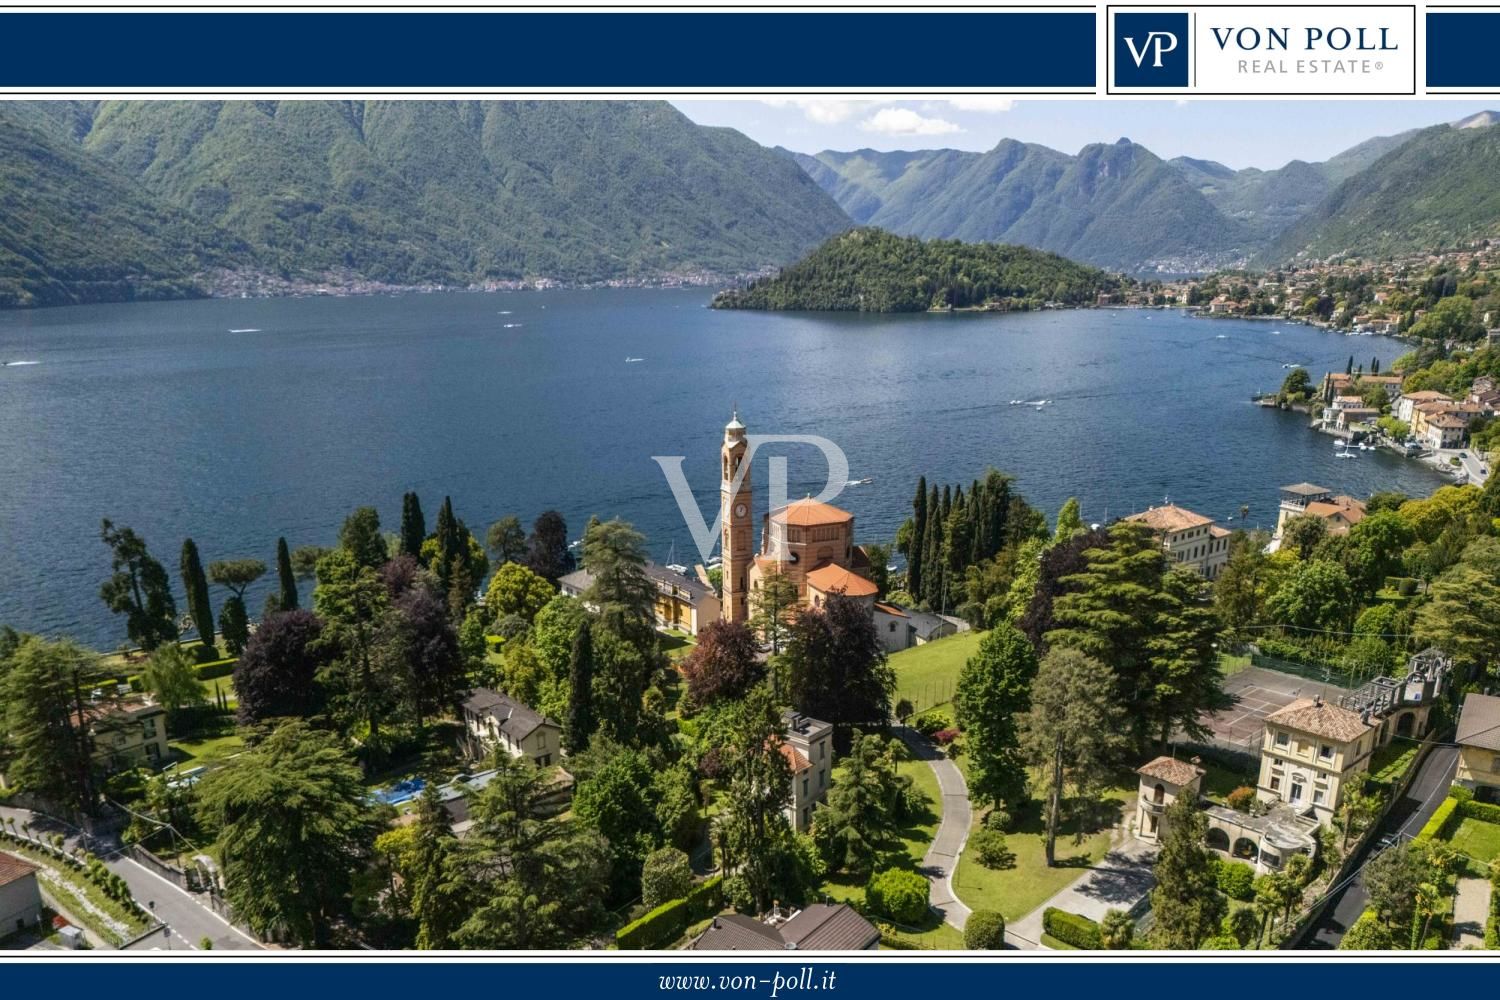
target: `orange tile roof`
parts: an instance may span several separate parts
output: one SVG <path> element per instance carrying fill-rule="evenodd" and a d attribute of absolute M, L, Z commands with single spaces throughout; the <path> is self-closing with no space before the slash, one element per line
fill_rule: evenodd
<path fill-rule="evenodd" d="M 5 853 L 0 853 L 0 886 L 5 886 L 18 881 L 38 871 L 39 867 L 19 857 Z"/>
<path fill-rule="evenodd" d="M 865 597 L 874 595 L 879 591 L 875 584 L 845 568 L 832 563 L 807 573 L 805 580 L 809 586 L 824 593 L 839 591 L 851 597 Z"/>
<path fill-rule="evenodd" d="M 1204 774 L 1205 770 L 1187 762 L 1164 756 L 1159 756 L 1136 770 L 1138 774 L 1164 781 L 1180 786 L 1187 785 Z"/>
<path fill-rule="evenodd" d="M 1357 739 L 1373 728 L 1361 720 L 1360 714 L 1325 701 L 1303 698 L 1295 701 L 1267 716 L 1267 722 L 1345 743 Z"/>
<path fill-rule="evenodd" d="M 875 607 L 884 613 L 896 617 L 909 617 L 908 613 L 894 605 L 888 604 L 881 602 L 876 602 Z"/>
<path fill-rule="evenodd" d="M 789 504 L 771 513 L 771 517 L 773 521 L 799 526 L 812 526 L 842 523 L 852 521 L 853 515 L 834 506 L 807 498 Z"/>
<path fill-rule="evenodd" d="M 1212 519 L 1174 504 L 1168 504 L 1160 507 L 1154 507 L 1146 511 L 1127 516 L 1124 520 L 1143 523 L 1157 531 L 1176 532 L 1213 523 Z"/>
<path fill-rule="evenodd" d="M 811 764 L 807 757 L 795 748 L 785 743 L 780 743 L 779 748 L 782 754 L 786 759 L 793 773 L 797 773 L 810 768 Z"/>

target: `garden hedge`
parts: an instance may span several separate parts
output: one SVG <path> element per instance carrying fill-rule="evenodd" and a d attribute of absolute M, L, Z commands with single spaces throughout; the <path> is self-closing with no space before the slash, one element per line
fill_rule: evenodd
<path fill-rule="evenodd" d="M 1435 839 L 1447 839 L 1456 828 L 1462 817 L 1458 810 L 1461 801 L 1456 798 L 1448 796 L 1439 806 L 1415 838 L 1419 842 Z"/>
<path fill-rule="evenodd" d="M 1500 805 L 1479 802 L 1469 798 L 1460 801 L 1457 810 L 1462 817 L 1479 821 L 1500 825 Z"/>
<path fill-rule="evenodd" d="M 685 897 L 667 902 L 628 924 L 616 933 L 616 947 L 621 950 L 644 950 L 658 948 L 670 943 L 682 934 L 690 924 L 716 913 L 722 907 L 722 876 L 715 876 L 695 886 Z"/>
<path fill-rule="evenodd" d="M 1088 950 L 1102 950 L 1102 940 L 1098 923 L 1089 918 L 1048 906 L 1044 912 L 1043 925 L 1046 932 L 1058 940 L 1078 948 Z"/>

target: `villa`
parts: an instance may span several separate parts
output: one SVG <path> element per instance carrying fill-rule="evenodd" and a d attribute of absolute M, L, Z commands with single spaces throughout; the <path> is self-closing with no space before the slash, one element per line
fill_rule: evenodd
<path fill-rule="evenodd" d="M 1348 495 L 1336 495 L 1330 489 L 1310 483 L 1304 482 L 1281 487 L 1277 522 L 1274 539 L 1279 541 L 1289 520 L 1295 517 L 1306 515 L 1317 517 L 1324 521 L 1330 535 L 1345 535 L 1366 516 L 1366 503 Z"/>
<path fill-rule="evenodd" d="M 6 853 L 0 853 L 0 940 L 39 925 L 43 907 L 37 876 L 39 867 L 22 858 Z"/>
<path fill-rule="evenodd" d="M 1474 792 L 1476 800 L 1500 803 L 1500 697 L 1471 693 L 1466 696 L 1459 717 L 1455 741 L 1460 747 L 1456 783 Z"/>
<path fill-rule="evenodd" d="M 84 707 L 82 717 L 87 721 L 94 748 L 94 758 L 108 770 L 113 771 L 142 765 L 153 766 L 163 763 L 169 754 L 166 709 L 146 695 L 134 695 L 113 703 L 98 703 Z"/>
<path fill-rule="evenodd" d="M 1328 821 L 1339 807 L 1348 781 L 1367 772 L 1369 756 L 1376 746 L 1375 730 L 1361 713 L 1315 698 L 1298 699 L 1266 717 L 1261 749 L 1261 765 L 1256 798 L 1269 805 L 1286 804 L 1296 810 L 1309 812 L 1321 823 Z"/>
<path fill-rule="evenodd" d="M 1218 525 L 1210 518 L 1174 504 L 1169 503 L 1127 516 L 1122 520 L 1146 524 L 1158 538 L 1169 559 L 1198 573 L 1209 580 L 1215 579 L 1228 561 L 1230 531 Z"/>
<path fill-rule="evenodd" d="M 541 715 L 526 705 L 506 695 L 487 688 L 477 688 L 462 704 L 466 735 L 469 741 L 471 757 L 483 757 L 494 748 L 503 747 L 510 756 L 528 758 L 539 767 L 549 767 L 562 753 L 561 745 L 562 729 L 558 723 Z"/>
<path fill-rule="evenodd" d="M 721 616 L 720 600 L 713 587 L 674 568 L 647 562 L 644 568 L 646 574 L 654 583 L 657 591 L 653 611 L 656 627 L 664 629 L 675 629 L 696 637 L 701 629 Z M 559 578 L 559 590 L 566 596 L 582 599 L 593 584 L 593 576 L 585 569 L 580 569 Z"/>

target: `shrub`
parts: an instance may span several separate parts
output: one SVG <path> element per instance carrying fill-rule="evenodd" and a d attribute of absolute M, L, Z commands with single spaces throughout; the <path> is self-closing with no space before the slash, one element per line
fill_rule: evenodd
<path fill-rule="evenodd" d="M 898 719 L 904 720 L 911 716 L 914 711 L 914 706 L 910 700 L 904 698 L 897 701 L 894 712 Z"/>
<path fill-rule="evenodd" d="M 1119 909 L 1109 909 L 1105 914 L 1099 926 L 1101 942 L 1106 950 L 1128 950 L 1132 948 L 1134 941 L 1135 923 L 1127 912 Z"/>
<path fill-rule="evenodd" d="M 928 710 L 917 715 L 911 722 L 911 727 L 921 734 L 930 738 L 938 731 L 949 727 L 950 721 L 945 713 L 937 710 Z"/>
<path fill-rule="evenodd" d="M 951 744 L 959 737 L 959 730 L 952 728 L 947 728 L 936 731 L 930 735 L 932 739 L 941 746 L 946 746 Z"/>
<path fill-rule="evenodd" d="M 1005 834 L 998 829 L 987 826 L 980 826 L 970 837 L 967 846 L 981 865 L 991 869 L 1002 869 L 1014 867 L 1015 855 L 1008 849 Z"/>
<path fill-rule="evenodd" d="M 1339 946 L 1339 950 L 1390 950 L 1396 947 L 1391 933 L 1373 909 L 1366 909 L 1341 940 Z"/>
<path fill-rule="evenodd" d="M 1049 906 L 1044 912 L 1043 926 L 1046 932 L 1058 940 L 1077 948 L 1088 950 L 1102 950 L 1102 941 L 1099 926 L 1096 922 L 1088 918 Z"/>
<path fill-rule="evenodd" d="M 1253 883 L 1255 875 L 1252 867 L 1241 862 L 1225 861 L 1218 866 L 1216 877 L 1218 889 L 1231 899 L 1246 901 L 1254 897 Z"/>
<path fill-rule="evenodd" d="M 1240 786 L 1229 793 L 1226 798 L 1226 803 L 1230 808 L 1240 812 L 1250 813 L 1256 800 L 1256 790 L 1249 786 Z"/>
<path fill-rule="evenodd" d="M 1200 950 L 1241 950 L 1240 942 L 1232 936 L 1221 934 L 1206 939 L 1200 946 Z"/>
<path fill-rule="evenodd" d="M 684 852 L 672 847 L 663 847 L 647 856 L 643 866 L 641 879 L 643 904 L 649 908 L 653 909 L 671 900 L 685 897 L 691 887 L 692 875 L 690 860 Z"/>
<path fill-rule="evenodd" d="M 866 888 L 866 902 L 878 913 L 900 923 L 911 925 L 921 922 L 928 913 L 929 886 L 925 878 L 916 872 L 900 869 L 888 869 L 877 873 L 871 879 Z"/>
<path fill-rule="evenodd" d="M 971 913 L 967 919 L 964 930 L 964 947 L 969 950 L 1003 950 L 1006 923 L 1003 916 L 996 911 L 980 910 Z"/>
<path fill-rule="evenodd" d="M 200 664 L 194 667 L 194 673 L 200 681 L 205 681 L 232 675 L 237 659 L 229 658 Z"/>

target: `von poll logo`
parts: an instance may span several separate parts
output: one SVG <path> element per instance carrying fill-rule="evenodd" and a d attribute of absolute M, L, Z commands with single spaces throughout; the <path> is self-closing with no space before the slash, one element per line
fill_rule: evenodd
<path fill-rule="evenodd" d="M 1114 34 L 1113 68 L 1114 86 L 1123 88 L 1185 88 L 1189 86 L 1189 15 L 1185 13 L 1121 13 L 1114 14 L 1113 24 Z"/>

